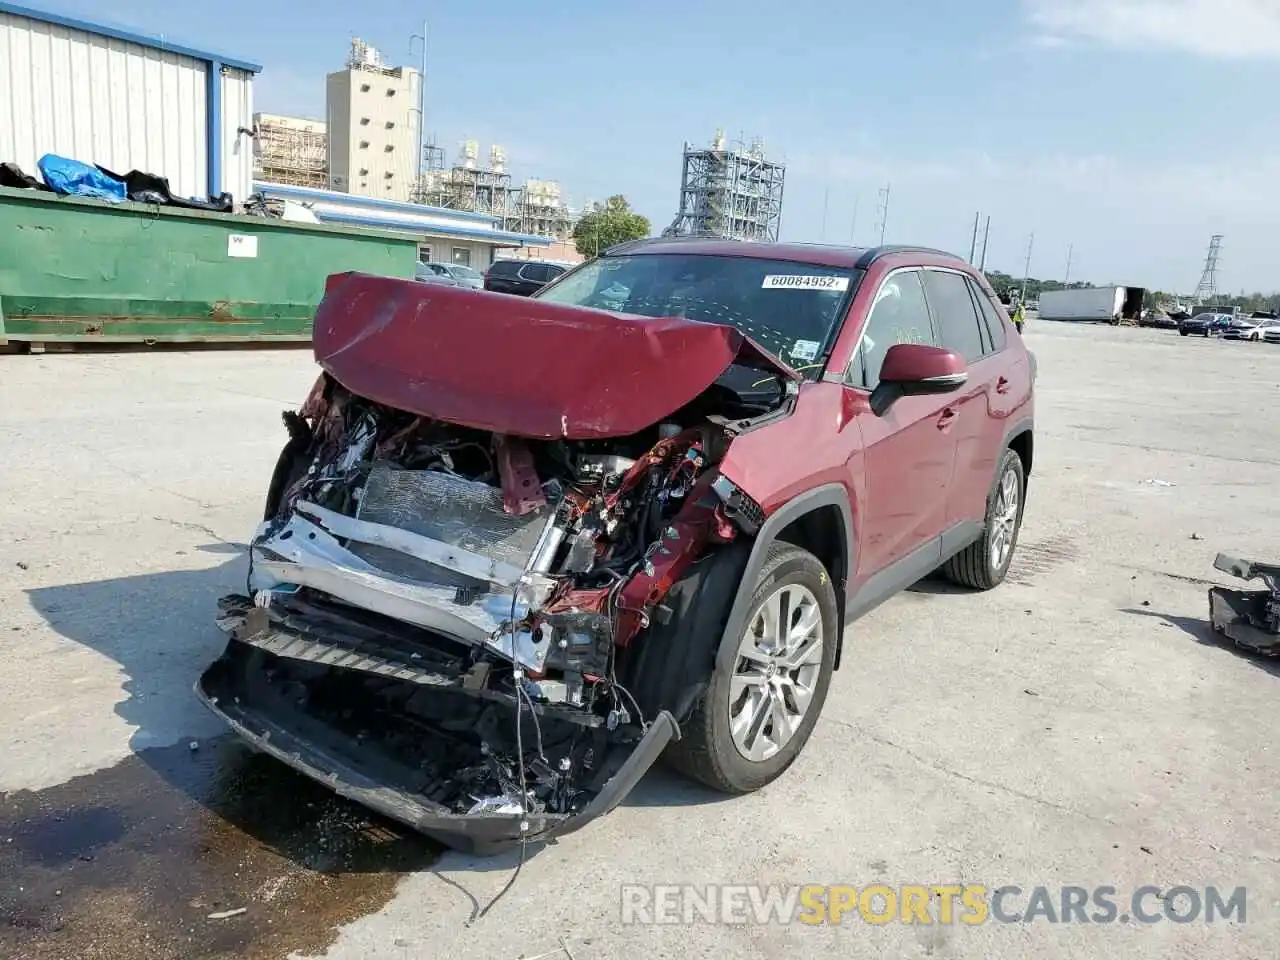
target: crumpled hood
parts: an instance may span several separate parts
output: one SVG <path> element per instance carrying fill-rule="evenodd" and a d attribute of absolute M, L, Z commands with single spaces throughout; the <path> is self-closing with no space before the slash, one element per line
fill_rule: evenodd
<path fill-rule="evenodd" d="M 684 406 L 713 383 L 735 360 L 799 380 L 797 373 L 733 327 L 669 318 L 656 319 L 555 304 L 527 298 L 355 273 L 330 275 L 314 321 L 313 348 L 318 364 L 351 392 L 388 406 L 469 427 L 530 438 L 587 439 L 629 435 L 645 429 Z"/>

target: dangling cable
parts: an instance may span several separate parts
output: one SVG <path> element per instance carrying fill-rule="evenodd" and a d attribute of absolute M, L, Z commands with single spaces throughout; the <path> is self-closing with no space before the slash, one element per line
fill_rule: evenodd
<path fill-rule="evenodd" d="M 506 884 L 478 914 L 476 918 L 483 918 L 505 895 L 513 886 L 520 873 L 526 858 L 528 823 L 528 796 L 523 749 L 522 729 L 523 681 L 524 674 L 517 655 L 516 612 L 519 593 L 526 580 L 523 576 L 513 593 L 509 619 L 513 676 L 516 692 L 516 736 L 518 777 L 521 791 L 520 852 L 516 867 Z"/>

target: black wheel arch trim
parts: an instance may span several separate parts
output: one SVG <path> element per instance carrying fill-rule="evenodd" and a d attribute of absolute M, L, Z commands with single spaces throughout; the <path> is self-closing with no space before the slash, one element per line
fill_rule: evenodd
<path fill-rule="evenodd" d="M 1014 439 L 1025 433 L 1031 433 L 1034 443 L 1034 417 L 1024 417 L 1015 422 L 1006 432 L 1004 438 L 1004 448 L 1010 448 Z M 1028 463 L 1024 465 L 1025 477 L 1030 478 L 1032 464 Z"/>
<path fill-rule="evenodd" d="M 856 542 L 850 501 L 844 487 L 837 483 L 830 483 L 808 490 L 782 505 L 767 518 L 754 539 L 741 584 L 736 594 L 718 646 L 717 659 L 726 649 L 725 638 L 737 638 L 744 628 L 753 595 L 771 543 L 776 542 L 779 533 L 797 519 L 820 508 L 836 507 L 842 519 L 840 534 L 843 551 L 843 569 L 838 577 L 831 577 L 836 598 L 838 617 L 835 660 L 835 668 L 839 667 L 841 652 L 848 580 L 856 566 Z"/>

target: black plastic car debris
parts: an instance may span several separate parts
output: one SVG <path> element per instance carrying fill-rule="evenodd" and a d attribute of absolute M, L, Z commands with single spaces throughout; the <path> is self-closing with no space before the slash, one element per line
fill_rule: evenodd
<path fill-rule="evenodd" d="M 1214 562 L 1215 568 L 1246 581 L 1261 580 L 1267 588 L 1262 590 L 1240 590 L 1214 586 L 1209 591 L 1211 622 L 1214 632 L 1227 637 L 1239 647 L 1266 656 L 1280 656 L 1280 565 L 1243 560 L 1219 553 Z"/>

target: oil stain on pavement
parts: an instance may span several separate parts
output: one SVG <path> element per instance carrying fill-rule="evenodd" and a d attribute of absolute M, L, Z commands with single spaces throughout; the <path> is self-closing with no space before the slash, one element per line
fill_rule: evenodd
<path fill-rule="evenodd" d="M 115 766 L 44 790 L 0 795 L 0 956 L 17 960 L 120 960 L 186 960 L 240 957 L 257 960 L 323 952 L 341 926 L 388 903 L 401 876 L 429 865 L 439 852 L 428 840 L 341 798 L 227 735 L 192 747 L 187 743 L 141 751 Z"/>

